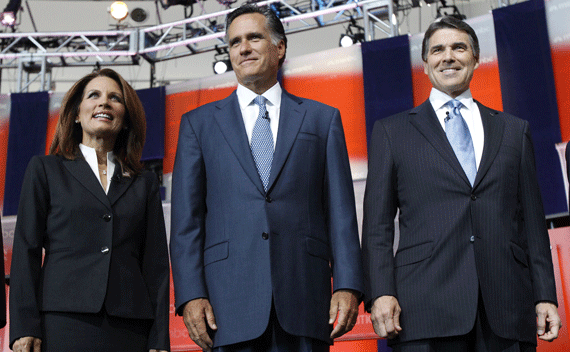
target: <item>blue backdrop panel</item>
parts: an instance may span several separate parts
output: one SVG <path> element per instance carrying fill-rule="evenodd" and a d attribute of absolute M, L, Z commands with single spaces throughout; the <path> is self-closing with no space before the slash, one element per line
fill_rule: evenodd
<path fill-rule="evenodd" d="M 374 123 L 378 120 L 409 109 L 413 108 L 413 97 L 411 65 L 408 35 L 362 43 L 363 80 L 364 90 L 367 140 L 369 140 Z"/>
<path fill-rule="evenodd" d="M 145 112 L 147 125 L 146 134 L 146 140 L 143 151 L 141 161 L 159 159 L 164 159 L 164 142 L 165 120 L 165 86 L 161 87 L 137 90 L 137 94 L 142 102 Z"/>
<path fill-rule="evenodd" d="M 544 5 L 543 0 L 532 0 L 515 5 L 493 10 L 498 60 L 504 111 L 529 121 L 534 145 L 538 176 L 546 214 L 553 215 L 567 211 L 565 192 L 559 159 L 555 146 L 561 139 L 553 71 Z"/>
<path fill-rule="evenodd" d="M 379 339 L 378 342 L 378 352 L 392 352 L 392 348 L 390 348 L 387 344 L 387 340 L 385 339 Z"/>
<path fill-rule="evenodd" d="M 3 215 L 16 215 L 18 207 L 23 178 L 29 160 L 35 155 L 45 155 L 45 149 L 48 112 L 49 96 L 47 92 L 40 92 L 38 93 L 15 93 L 11 94 L 11 107 L 6 167 Z"/>

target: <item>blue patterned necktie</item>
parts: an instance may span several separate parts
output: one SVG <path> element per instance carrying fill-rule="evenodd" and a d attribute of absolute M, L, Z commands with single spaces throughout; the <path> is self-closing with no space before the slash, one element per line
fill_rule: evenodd
<path fill-rule="evenodd" d="M 445 106 L 451 107 L 449 113 L 445 120 L 446 135 L 461 165 L 471 184 L 473 186 L 477 172 L 474 148 L 472 138 L 467 125 L 463 117 L 460 112 L 460 108 L 464 105 L 460 101 L 453 99 L 446 103 Z"/>
<path fill-rule="evenodd" d="M 251 140 L 251 149 L 253 157 L 257 167 L 258 173 L 262 181 L 264 189 L 267 193 L 267 190 L 274 150 L 273 137 L 270 125 L 270 121 L 267 115 L 266 104 L 266 99 L 262 96 L 258 96 L 254 99 L 254 103 L 259 106 L 259 113 L 253 129 Z"/>

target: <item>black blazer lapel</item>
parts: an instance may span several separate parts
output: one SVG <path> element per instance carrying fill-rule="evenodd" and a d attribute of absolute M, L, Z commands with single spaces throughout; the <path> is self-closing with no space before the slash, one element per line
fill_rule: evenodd
<path fill-rule="evenodd" d="M 411 110 L 409 114 L 410 122 L 428 141 L 450 165 L 467 184 L 471 187 L 470 182 L 456 156 L 450 144 L 430 102 L 428 100 L 419 106 Z"/>
<path fill-rule="evenodd" d="M 75 178 L 88 190 L 102 203 L 111 211 L 111 204 L 98 180 L 93 171 L 87 162 L 81 157 L 78 157 L 74 160 L 64 160 L 63 164 L 72 175 Z"/>
<path fill-rule="evenodd" d="M 298 98 L 288 93 L 283 90 L 281 101 L 278 134 L 275 146 L 275 150 L 272 163 L 268 189 L 271 189 L 286 160 L 295 141 L 300 128 L 303 122 L 307 110 L 301 106 L 302 101 Z"/>
<path fill-rule="evenodd" d="M 496 116 L 499 112 L 488 108 L 476 101 L 480 111 L 484 132 L 484 144 L 482 156 L 475 181 L 474 186 L 475 187 L 480 183 L 492 164 L 500 148 L 504 132 L 504 121 Z"/>
<path fill-rule="evenodd" d="M 229 97 L 220 101 L 216 105 L 217 110 L 214 114 L 217 123 L 224 137 L 244 170 L 248 176 L 263 195 L 265 192 L 252 155 L 247 136 L 237 97 L 235 90 Z"/>
<path fill-rule="evenodd" d="M 122 169 L 121 165 L 117 162 L 115 165 L 115 169 L 113 177 L 112 176 L 111 182 L 107 196 L 112 206 L 117 201 L 128 188 L 134 180 L 134 177 L 123 176 Z"/>

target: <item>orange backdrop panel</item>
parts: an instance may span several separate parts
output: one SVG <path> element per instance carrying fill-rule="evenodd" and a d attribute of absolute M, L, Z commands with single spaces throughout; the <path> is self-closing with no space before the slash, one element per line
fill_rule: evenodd
<path fill-rule="evenodd" d="M 172 173 L 176 151 L 180 121 L 183 114 L 200 106 L 229 96 L 236 87 L 229 87 L 231 88 L 211 89 L 197 90 L 166 95 L 165 102 L 165 153 L 163 161 L 163 174 Z"/>
<path fill-rule="evenodd" d="M 484 105 L 493 109 L 502 111 L 502 97 L 500 87 L 500 82 L 498 64 L 497 62 L 481 64 L 475 71 L 470 86 L 471 92 L 474 98 Z M 413 93 L 414 101 L 414 106 L 418 106 L 429 98 L 432 86 L 428 77 L 424 72 L 423 66 L 417 66 L 412 68 Z"/>
<path fill-rule="evenodd" d="M 8 138 L 9 134 L 9 119 L 5 119 L 4 122 L 0 122 L 0 209 L 3 208 L 4 193 L 5 181 L 6 168 L 7 156 Z"/>
<path fill-rule="evenodd" d="M 366 158 L 367 154 L 364 102 L 363 80 L 361 72 L 360 74 L 339 74 L 310 76 L 297 76 L 293 78 L 284 78 L 282 87 L 290 93 L 305 98 L 312 99 L 337 108 L 340 110 L 349 157 L 353 158 Z"/>
<path fill-rule="evenodd" d="M 556 92 L 562 141 L 566 141 L 570 140 L 570 69 L 568 65 L 570 61 L 570 44 L 553 46 L 551 52 Z"/>

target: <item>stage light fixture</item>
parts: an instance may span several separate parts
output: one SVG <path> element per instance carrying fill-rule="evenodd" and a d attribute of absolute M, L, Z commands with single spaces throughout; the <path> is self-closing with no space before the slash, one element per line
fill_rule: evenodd
<path fill-rule="evenodd" d="M 125 2 L 121 1 L 116 1 L 111 4 L 109 11 L 112 17 L 119 22 L 125 19 L 128 15 L 129 14 L 128 7 Z"/>
<path fill-rule="evenodd" d="M 16 16 L 14 12 L 10 11 L 5 11 L 7 12 L 2 12 L 0 16 L 0 23 L 5 26 L 8 27 L 13 27 L 16 23 Z"/>
<path fill-rule="evenodd" d="M 227 47 L 221 47 L 215 46 L 216 53 L 214 57 L 213 69 L 215 74 L 222 74 L 228 71 L 233 71 L 233 70 L 229 56 L 229 52 Z"/>
<path fill-rule="evenodd" d="M 354 44 L 354 40 L 353 39 L 350 35 L 346 34 L 341 34 L 339 42 L 339 46 L 342 47 L 348 47 L 353 45 Z"/>
<path fill-rule="evenodd" d="M 195 0 L 160 0 L 160 4 L 162 5 L 163 9 L 166 9 L 170 7 L 170 6 L 181 5 L 185 7 L 188 7 L 192 5 L 197 1 Z"/>
<path fill-rule="evenodd" d="M 135 8 L 131 13 L 130 15 L 133 20 L 134 21 L 138 23 L 144 22 L 147 18 L 148 17 L 147 13 L 144 9 L 140 8 Z"/>
<path fill-rule="evenodd" d="M 437 14 L 436 18 L 444 17 L 445 16 L 449 16 L 454 17 L 460 20 L 465 20 L 466 16 L 460 13 L 459 9 L 454 5 L 447 5 L 447 1 L 445 0 L 440 0 L 441 6 L 438 6 L 437 10 Z"/>
<path fill-rule="evenodd" d="M 342 47 L 348 47 L 358 42 L 364 42 L 365 36 L 363 27 L 357 25 L 353 17 L 350 23 L 347 28 L 345 33 L 340 35 L 339 46 Z"/>
<path fill-rule="evenodd" d="M 213 64 L 213 69 L 215 74 L 222 74 L 226 72 L 231 71 L 233 70 L 229 59 L 219 59 L 221 60 L 216 60 Z"/>
<path fill-rule="evenodd" d="M 8 3 L 0 15 L 0 23 L 5 26 L 14 29 L 17 23 L 17 14 L 21 7 L 21 0 L 9 0 Z"/>

